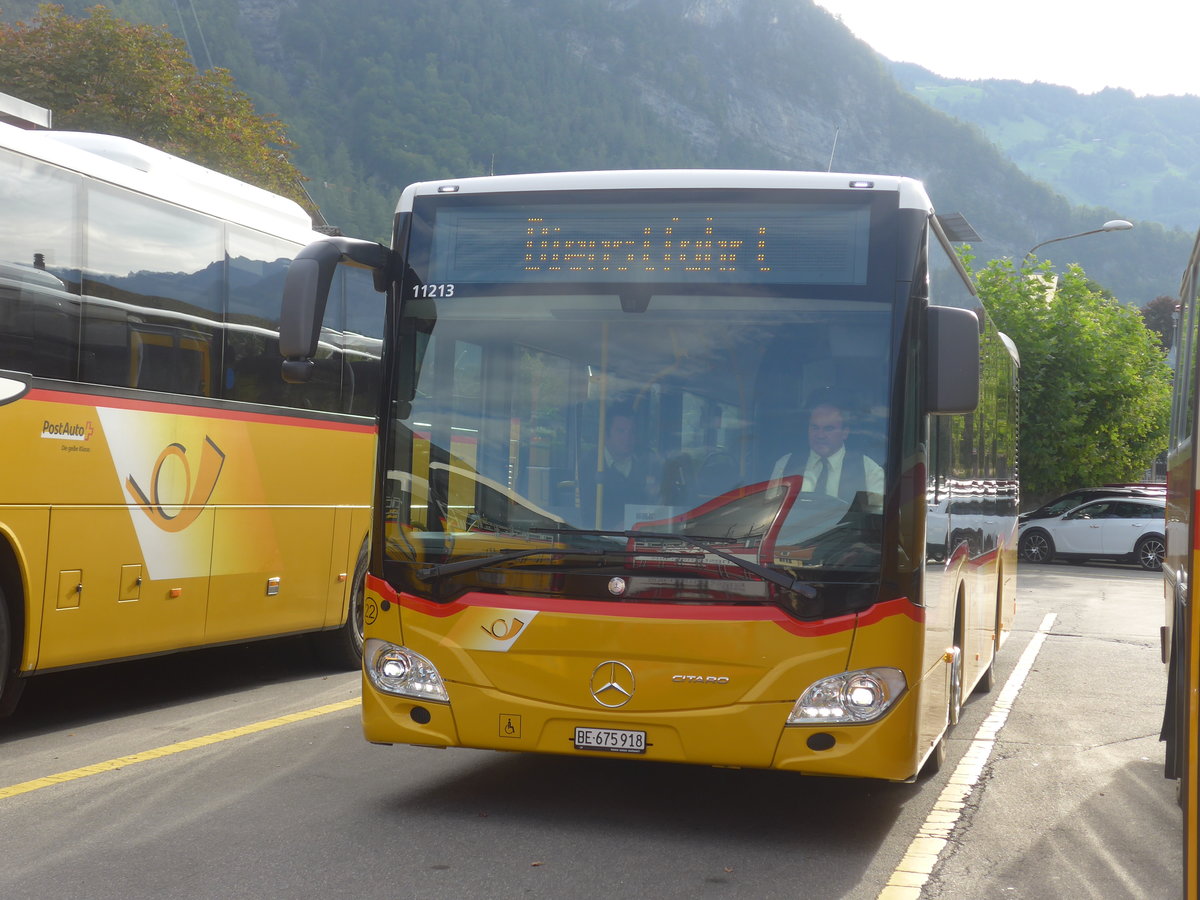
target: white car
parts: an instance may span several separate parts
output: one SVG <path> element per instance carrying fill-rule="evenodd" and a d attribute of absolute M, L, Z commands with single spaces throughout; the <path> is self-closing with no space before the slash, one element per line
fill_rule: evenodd
<path fill-rule="evenodd" d="M 1165 549 L 1165 499 L 1152 497 L 1110 497 L 1085 503 L 1056 517 L 1031 520 L 1020 527 L 1018 548 L 1021 558 L 1030 562 L 1048 562 L 1055 558 L 1077 561 L 1099 558 L 1135 562 L 1146 570 L 1160 570 Z"/>

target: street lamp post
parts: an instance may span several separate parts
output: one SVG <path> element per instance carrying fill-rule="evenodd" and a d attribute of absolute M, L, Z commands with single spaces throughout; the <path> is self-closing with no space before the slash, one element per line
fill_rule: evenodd
<path fill-rule="evenodd" d="M 1128 230 L 1134 227 L 1133 223 L 1122 219 L 1114 219 L 1106 222 L 1099 228 L 1093 229 L 1079 233 L 1052 238 L 1041 242 L 1035 245 L 1028 250 L 1023 259 L 1022 266 L 1029 261 L 1035 251 L 1046 244 L 1103 232 L 1120 231 Z"/>

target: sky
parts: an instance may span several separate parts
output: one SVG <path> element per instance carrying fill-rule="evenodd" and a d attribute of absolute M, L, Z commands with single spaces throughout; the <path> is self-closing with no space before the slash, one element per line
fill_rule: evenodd
<path fill-rule="evenodd" d="M 1200 0 L 937 0 L 814 0 L 841 20 L 855 35 L 889 60 L 915 63 L 944 77 L 968 79 L 1007 79 L 1063 85 L 1087 94 L 1111 87 L 1127 89 L 1138 95 L 1200 94 Z"/>

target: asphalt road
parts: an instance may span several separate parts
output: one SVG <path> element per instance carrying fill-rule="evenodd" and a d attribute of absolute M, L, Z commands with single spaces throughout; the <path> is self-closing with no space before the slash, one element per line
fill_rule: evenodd
<path fill-rule="evenodd" d="M 1173 786 L 1161 778 L 1162 752 L 1157 736 L 1165 678 L 1157 653 L 1162 597 L 1160 578 L 1128 567 L 1047 565 L 1022 569 L 1017 625 L 999 660 L 997 689 L 968 702 L 939 776 L 911 785 L 605 760 L 366 745 L 358 731 L 358 676 L 318 669 L 301 640 L 278 641 L 48 676 L 32 682 L 15 717 L 0 725 L 0 898 L 87 898 L 604 898 L 926 898 L 1173 897 L 1180 894 L 1180 827 Z M 1031 645 L 1038 652 L 985 759 L 974 739 L 991 723 L 1004 686 Z M 886 888 L 910 880 L 914 848 L 926 851 L 931 818 L 946 835 L 921 888 Z M 980 773 L 949 821 L 938 810 L 955 784 L 956 767 Z"/>

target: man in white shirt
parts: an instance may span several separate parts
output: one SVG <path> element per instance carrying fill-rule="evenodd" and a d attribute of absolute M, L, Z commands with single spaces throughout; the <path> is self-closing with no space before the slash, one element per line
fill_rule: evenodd
<path fill-rule="evenodd" d="M 803 472 L 802 493 L 818 493 L 840 498 L 849 503 L 861 492 L 866 491 L 870 497 L 870 506 L 875 507 L 881 506 L 884 483 L 883 472 L 879 465 L 859 451 L 845 449 L 845 443 L 850 431 L 842 411 L 831 403 L 822 403 L 812 410 L 808 424 L 809 452 Z M 787 473 L 793 454 L 785 454 L 776 464 L 771 476 L 773 480 Z"/>

